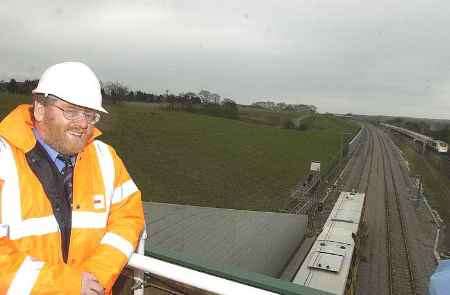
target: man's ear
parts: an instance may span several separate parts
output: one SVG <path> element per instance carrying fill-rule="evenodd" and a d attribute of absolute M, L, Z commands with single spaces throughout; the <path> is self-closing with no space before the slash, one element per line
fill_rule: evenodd
<path fill-rule="evenodd" d="M 34 101 L 34 109 L 33 107 L 34 117 L 35 121 L 39 122 L 43 121 L 45 114 L 45 108 L 44 104 L 37 102 L 39 101 Z"/>

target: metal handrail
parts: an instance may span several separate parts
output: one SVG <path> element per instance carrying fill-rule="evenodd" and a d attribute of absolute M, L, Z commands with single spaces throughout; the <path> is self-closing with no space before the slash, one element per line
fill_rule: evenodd
<path fill-rule="evenodd" d="M 243 294 L 266 295 L 272 295 L 279 294 L 234 281 L 209 274 L 171 263 L 155 258 L 136 253 L 131 255 L 128 264 L 131 268 L 157 275 L 158 276 L 172 280 L 207 291 L 219 294 L 228 295 Z"/>
<path fill-rule="evenodd" d="M 144 273 L 143 269 L 134 269 L 134 281 L 135 283 L 133 287 L 132 287 L 134 295 L 144 295 Z M 146 240 L 148 236 L 147 233 L 146 225 L 144 222 L 144 228 L 142 233 L 141 234 L 138 246 L 137 245 L 136 253 L 140 255 L 144 255 L 145 251 L 145 246 Z"/>
<path fill-rule="evenodd" d="M 128 266 L 134 269 L 134 295 L 144 295 L 144 273 L 147 272 L 153 274 L 210 292 L 227 295 L 236 294 L 274 295 L 278 294 L 241 283 L 198 271 L 152 257 L 145 256 L 145 244 L 147 237 L 146 226 L 145 226 L 140 238 L 136 253 L 132 254 L 128 262 Z"/>

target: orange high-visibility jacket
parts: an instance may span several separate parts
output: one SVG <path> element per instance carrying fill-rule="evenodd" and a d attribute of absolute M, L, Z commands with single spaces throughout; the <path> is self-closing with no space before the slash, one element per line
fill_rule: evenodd
<path fill-rule="evenodd" d="M 64 263 L 61 248 L 61 234 L 50 202 L 41 183 L 28 164 L 26 154 L 35 147 L 36 142 L 32 129 L 33 125 L 29 105 L 21 105 L 11 112 L 0 124 L 0 294 L 81 294 L 81 272 L 92 272 L 109 294 L 113 284 L 135 249 L 144 225 L 144 218 L 140 192 L 129 175 L 122 161 L 111 147 L 94 138 L 102 133 L 96 129 L 84 150 L 77 155 L 73 177 L 73 196 L 71 232 L 67 263 Z"/>

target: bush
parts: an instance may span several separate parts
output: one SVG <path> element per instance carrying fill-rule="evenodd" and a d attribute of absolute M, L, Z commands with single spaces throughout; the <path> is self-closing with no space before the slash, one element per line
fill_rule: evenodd
<path fill-rule="evenodd" d="M 237 105 L 234 101 L 226 99 L 220 105 L 211 103 L 193 106 L 186 110 L 193 113 L 195 113 L 207 115 L 232 119 L 239 119 L 239 113 Z"/>
<path fill-rule="evenodd" d="M 302 123 L 301 122 L 297 129 L 300 131 L 306 131 L 308 128 L 309 130 L 309 128 L 308 124 Z"/>
<path fill-rule="evenodd" d="M 294 123 L 291 119 L 285 118 L 287 119 L 284 119 L 282 123 L 282 127 L 285 129 L 295 129 L 295 127 L 296 127 Z"/>

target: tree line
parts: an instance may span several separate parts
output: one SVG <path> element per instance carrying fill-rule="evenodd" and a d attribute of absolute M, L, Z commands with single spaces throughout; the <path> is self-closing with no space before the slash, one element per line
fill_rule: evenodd
<path fill-rule="evenodd" d="M 229 98 L 222 98 L 219 94 L 203 89 L 196 93 L 192 91 L 184 92 L 177 94 L 171 94 L 168 89 L 164 94 L 149 93 L 141 90 L 132 90 L 124 84 L 118 81 L 110 81 L 106 82 L 101 82 L 101 90 L 105 103 L 118 104 L 125 101 L 151 103 L 159 103 L 164 104 L 164 109 L 170 111 L 187 111 L 195 113 L 217 116 L 235 119 L 239 119 L 239 112 L 237 103 Z M 297 112 L 316 112 L 316 107 L 313 105 L 277 103 L 270 101 L 260 101 L 252 104 L 253 107 L 274 111 Z M 11 93 L 22 94 L 31 94 L 31 91 L 37 87 L 39 79 L 27 80 L 21 82 L 11 78 L 9 82 L 0 81 L 0 91 L 7 91 Z M 293 122 L 290 122 L 285 128 L 290 128 Z"/>
<path fill-rule="evenodd" d="M 26 80 L 21 82 L 17 81 L 14 79 L 10 79 L 10 82 L 0 81 L 0 91 L 7 91 L 11 93 L 22 94 L 31 94 L 31 92 L 35 87 L 36 89 L 39 80 Z"/>
<path fill-rule="evenodd" d="M 165 94 L 158 94 L 150 93 L 140 90 L 131 90 L 121 82 L 116 81 L 114 82 L 108 82 L 102 83 L 102 94 L 105 96 L 106 100 L 110 100 L 114 103 L 122 101 L 157 102 L 165 102 L 199 104 L 213 103 L 218 104 L 223 100 L 228 103 L 231 99 L 226 98 L 222 99 L 220 95 L 206 90 L 202 90 L 197 93 L 191 91 L 189 92 L 181 93 L 177 95 L 169 93 L 168 89 Z M 0 81 L 0 91 L 7 91 L 11 93 L 22 94 L 30 94 L 33 89 L 37 87 L 39 81 L 38 79 L 32 80 L 27 80 L 20 82 L 13 78 L 8 82 Z"/>
<path fill-rule="evenodd" d="M 130 90 L 129 87 L 118 81 L 101 83 L 101 90 L 105 103 L 118 104 L 125 101 L 129 101 L 151 103 L 163 103 L 166 105 L 165 109 L 169 111 L 178 111 L 180 110 L 209 115 L 237 119 L 239 118 L 238 106 L 235 101 L 229 98 L 222 98 L 219 94 L 202 89 L 197 93 L 191 91 L 178 94 L 170 94 L 168 90 L 163 94 L 148 93 L 141 90 Z M 0 81 L 0 91 L 5 91 L 17 94 L 31 94 L 31 91 L 37 87 L 39 80 L 26 80 L 22 82 L 12 79 L 8 82 Z"/>

